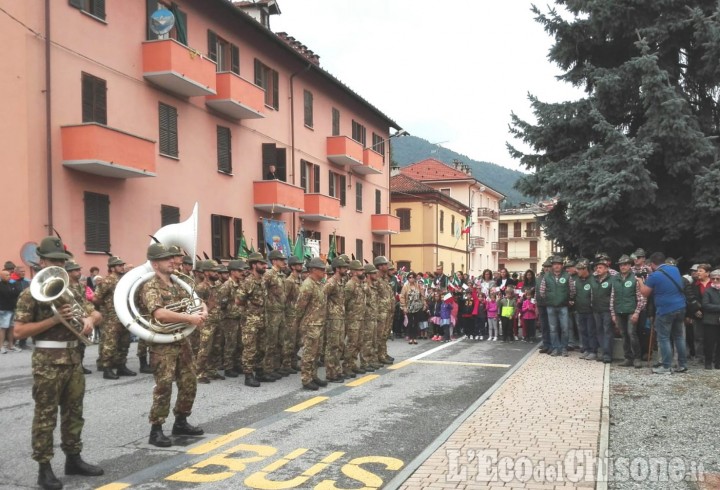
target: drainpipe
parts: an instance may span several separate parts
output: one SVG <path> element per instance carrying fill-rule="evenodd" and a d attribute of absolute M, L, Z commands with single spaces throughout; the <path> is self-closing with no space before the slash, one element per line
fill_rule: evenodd
<path fill-rule="evenodd" d="M 47 234 L 52 234 L 54 225 L 53 220 L 53 184 L 52 161 L 52 130 L 51 117 L 52 113 L 51 98 L 51 60 L 50 55 L 51 51 L 50 18 L 50 0 L 45 0 L 45 90 L 46 99 L 45 103 L 46 121 L 46 149 L 47 193 L 48 204 L 47 205 Z"/>
<path fill-rule="evenodd" d="M 290 118 L 291 140 L 291 168 L 290 172 L 291 174 L 292 184 L 295 185 L 295 135 L 294 112 L 294 89 L 293 83 L 296 76 L 308 71 L 312 67 L 312 63 L 308 63 L 304 68 L 290 75 Z M 293 213 L 293 235 L 295 238 L 297 234 L 296 227 L 296 213 Z"/>

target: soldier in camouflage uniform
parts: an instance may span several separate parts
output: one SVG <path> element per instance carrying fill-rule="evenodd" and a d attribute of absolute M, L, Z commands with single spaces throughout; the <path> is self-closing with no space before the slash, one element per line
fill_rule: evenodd
<path fill-rule="evenodd" d="M 133 376 L 137 374 L 126 367 L 127 357 L 131 340 L 129 331 L 118 320 L 114 305 L 114 294 L 117 283 L 125 271 L 125 262 L 118 257 L 113 256 L 108 259 L 108 274 L 95 291 L 94 303 L 104 318 L 102 329 L 103 338 L 100 357 L 101 366 L 103 370 L 103 378 L 117 380 L 121 376 Z M 112 370 L 117 367 L 117 374 Z"/>
<path fill-rule="evenodd" d="M 303 351 L 301 362 L 301 380 L 303 388 L 309 390 L 317 390 L 321 386 L 327 386 L 327 381 L 322 380 L 318 377 L 316 360 L 321 347 L 322 335 L 326 321 L 327 305 L 326 297 L 321 283 L 325 273 L 325 265 L 321 259 L 315 257 L 308 264 L 309 277 L 305 280 L 300 288 L 296 305 L 296 322 L 302 335 Z"/>
<path fill-rule="evenodd" d="M 375 284 L 378 289 L 378 300 L 379 304 L 377 330 L 376 342 L 377 356 L 377 361 L 382 364 L 392 364 L 394 359 L 389 356 L 387 352 L 387 341 L 391 330 L 393 317 L 395 309 L 395 296 L 390 283 L 389 272 L 389 261 L 383 256 L 379 256 L 374 259 L 373 264 L 378 270 L 378 279 Z"/>
<path fill-rule="evenodd" d="M 291 256 L 288 261 L 291 272 L 284 282 L 285 287 L 286 303 L 285 316 L 286 332 L 284 340 L 282 356 L 282 367 L 294 373 L 299 372 L 299 367 L 297 363 L 297 354 L 299 350 L 299 333 L 297 329 L 296 318 L 296 303 L 300 287 L 303 281 L 300 276 L 303 264 L 301 260 L 295 256 Z"/>
<path fill-rule="evenodd" d="M 266 336 L 265 357 L 263 361 L 263 367 L 266 374 L 275 376 L 277 378 L 291 374 L 290 370 L 281 368 L 281 360 L 282 354 L 279 348 L 280 341 L 284 339 L 285 333 L 285 310 L 286 306 L 285 283 L 285 277 L 282 271 L 287 267 L 287 257 L 279 250 L 272 250 L 268 256 L 272 266 L 263 276 L 263 283 L 266 293 L 265 309 L 266 319 Z"/>
<path fill-rule="evenodd" d="M 218 264 L 213 260 L 205 260 L 198 266 L 204 273 L 204 281 L 196 286 L 195 292 L 206 304 L 208 311 L 208 317 L 203 326 L 199 328 L 200 342 L 199 350 L 196 357 L 196 369 L 199 383 L 208 384 L 211 379 L 226 379 L 215 370 L 215 360 L 211 358 L 215 334 L 221 320 L 221 312 L 218 297 L 220 285 L 218 281 Z"/>
<path fill-rule="evenodd" d="M 249 265 L 243 260 L 238 260 L 238 264 L 240 268 L 239 272 L 238 287 L 235 292 L 235 294 L 231 300 L 233 303 L 238 315 L 238 319 L 237 324 L 238 328 L 236 338 L 236 346 L 233 355 L 233 371 L 239 374 L 243 372 L 242 363 L 242 354 L 243 350 L 242 335 L 243 330 L 246 320 L 245 308 L 238 305 L 237 300 L 237 295 L 242 285 L 249 275 Z"/>
<path fill-rule="evenodd" d="M 175 417 L 172 434 L 198 436 L 204 434 L 203 430 L 188 423 L 186 418 L 191 414 L 197 389 L 197 382 L 190 343 L 184 338 L 174 342 L 161 344 L 155 343 L 150 346 L 151 365 L 154 371 L 155 384 L 153 392 L 153 401 L 149 416 L 151 427 L 149 443 L 158 447 L 169 447 L 173 442 L 163 433 L 162 426 L 169 414 L 173 380 L 177 385 L 178 393 L 173 413 Z M 165 307 L 190 296 L 186 291 L 172 282 L 171 275 L 174 271 L 173 256 L 169 248 L 159 243 L 154 243 L 147 250 L 147 258 L 151 263 L 156 276 L 143 284 L 139 294 L 142 312 L 152 317 L 155 321 L 165 323 L 185 323 L 201 327 L 208 317 L 205 304 L 202 311 L 191 314 L 171 310 Z"/>
<path fill-rule="evenodd" d="M 364 265 L 365 279 L 365 298 L 366 302 L 365 315 L 366 320 L 360 334 L 361 347 L 360 358 L 361 370 L 368 371 L 374 371 L 381 368 L 382 364 L 377 361 L 376 342 L 376 337 L 379 303 L 377 296 L 377 289 L 376 285 L 378 272 L 374 265 L 370 264 Z"/>
<path fill-rule="evenodd" d="M 247 261 L 250 266 L 250 274 L 240 286 L 236 298 L 236 302 L 245 312 L 245 323 L 242 330 L 242 342 L 243 346 L 242 359 L 242 368 L 245 375 L 245 385 L 253 387 L 261 386 L 259 381 L 270 382 L 276 381 L 277 377 L 266 375 L 263 371 L 261 363 L 265 355 L 265 291 L 262 280 L 267 265 L 263 257 L 260 253 L 255 252 L 250 254 Z"/>
<path fill-rule="evenodd" d="M 360 335 L 366 316 L 366 291 L 362 281 L 364 269 L 360 261 L 355 260 L 350 262 L 349 266 L 350 276 L 345 285 L 345 332 L 346 342 L 343 361 L 343 375 L 346 377 L 356 377 L 356 374 L 363 374 L 366 372 L 359 368 L 356 362 L 358 358 L 361 346 Z"/>
<path fill-rule="evenodd" d="M 342 259 L 338 257 L 333 260 L 331 266 L 334 274 L 325 282 L 324 291 L 327 300 L 326 335 L 325 359 L 326 377 L 328 381 L 342 383 L 344 378 L 341 364 L 345 338 L 345 291 L 343 283 L 343 278 L 347 270 L 348 264 Z"/>
<path fill-rule="evenodd" d="M 96 311 L 92 303 L 86 299 L 85 290 L 86 286 L 80 282 L 82 274 L 80 265 L 71 260 L 66 262 L 65 269 L 68 274 L 69 279 L 69 283 L 68 287 L 73 294 L 77 301 L 84 309 L 86 314 L 89 315 Z M 81 356 L 81 366 L 84 374 L 92 374 L 90 370 L 85 368 L 82 364 L 84 358 L 86 346 L 83 342 L 78 342 L 78 350 Z"/>
<path fill-rule="evenodd" d="M 241 315 L 239 306 L 235 302 L 235 298 L 239 287 L 239 283 L 242 277 L 243 262 L 239 260 L 233 260 L 228 263 L 229 279 L 223 283 L 218 292 L 218 298 L 220 307 L 223 317 L 220 324 L 221 326 L 220 331 L 224 337 L 223 366 L 225 376 L 234 378 L 240 375 L 234 368 L 235 358 L 235 353 L 237 346 L 237 338 L 239 330 L 239 324 Z"/>
<path fill-rule="evenodd" d="M 15 311 L 15 334 L 18 339 L 33 337 L 35 346 L 32 356 L 33 386 L 32 392 L 35 405 L 32 432 L 33 459 L 39 463 L 38 485 L 45 489 L 60 489 L 64 486 L 55 476 L 50 463 L 53 456 L 53 433 L 57 423 L 57 408 L 61 406 L 61 447 L 66 456 L 65 475 L 99 476 L 103 474 L 103 470 L 82 460 L 80 453 L 82 449 L 81 435 L 84 423 L 83 414 L 83 403 L 85 391 L 85 379 L 82 369 L 77 337 L 54 314 L 49 304 L 36 302 L 29 287 L 20 294 Z M 63 267 L 69 257 L 60 239 L 53 237 L 45 237 L 37 249 L 40 266 L 44 268 L 51 266 Z M 82 335 L 87 336 L 101 320 L 99 312 L 93 312 L 82 319 Z M 69 321 L 73 318 L 72 308 L 68 305 L 58 307 L 58 315 Z"/>

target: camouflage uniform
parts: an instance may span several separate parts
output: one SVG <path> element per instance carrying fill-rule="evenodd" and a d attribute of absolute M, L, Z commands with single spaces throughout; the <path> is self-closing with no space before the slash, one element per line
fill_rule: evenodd
<path fill-rule="evenodd" d="M 277 271 L 274 267 L 267 270 L 263 276 L 262 282 L 266 292 L 265 311 L 266 338 L 265 353 L 263 364 L 265 372 L 272 372 L 278 370 L 281 365 L 281 352 L 279 348 L 285 336 L 285 330 L 283 326 L 285 323 L 285 318 L 286 296 L 284 283 L 285 279 L 281 272 Z"/>
<path fill-rule="evenodd" d="M 262 278 L 257 278 L 251 274 L 239 287 L 237 297 L 239 303 L 245 310 L 246 319 L 242 331 L 242 343 L 243 347 L 242 358 L 242 368 L 244 374 L 253 374 L 253 370 L 262 368 L 261 363 L 265 356 L 265 292 L 262 282 Z"/>
<path fill-rule="evenodd" d="M 377 363 L 377 359 L 375 347 L 376 330 L 378 315 L 378 310 L 377 291 L 375 286 L 365 282 L 363 286 L 365 293 L 365 328 L 362 328 L 360 333 L 361 345 L 360 361 L 361 365 L 361 369 L 366 369 L 370 364 Z"/>
<path fill-rule="evenodd" d="M 114 292 L 120 277 L 115 272 L 107 275 L 100 285 L 96 288 L 95 293 L 96 302 L 100 302 L 99 309 L 103 317 L 102 338 L 103 336 L 100 358 L 101 368 L 118 368 L 126 365 L 130 342 L 130 333 L 118 320 L 114 305 Z"/>
<path fill-rule="evenodd" d="M 320 350 L 322 333 L 324 328 L 327 308 L 326 298 L 321 284 L 309 277 L 301 284 L 296 305 L 296 322 L 302 334 L 303 350 L 301 365 L 301 381 L 303 385 L 310 384 L 317 375 L 317 368 L 316 359 Z"/>
<path fill-rule="evenodd" d="M 378 300 L 379 306 L 376 343 L 377 353 L 377 359 L 380 363 L 388 357 L 387 346 L 387 341 L 391 330 L 395 307 L 395 296 L 388 277 L 379 275 L 376 283 L 378 290 Z"/>
<path fill-rule="evenodd" d="M 215 366 L 215 359 L 210 356 L 219 355 L 217 351 L 213 352 L 213 347 L 217 348 L 215 344 L 215 335 L 222 317 L 218 298 L 220 284 L 206 280 L 197 286 L 195 291 L 200 298 L 204 301 L 207 306 L 208 312 L 208 317 L 203 326 L 199 328 L 199 349 L 195 359 L 198 377 L 213 377 L 217 374 Z"/>
<path fill-rule="evenodd" d="M 81 354 L 77 348 L 43 348 L 35 346 L 32 356 L 33 386 L 32 395 L 35 402 L 34 416 L 32 426 L 32 458 L 39 463 L 47 463 L 53 458 L 53 433 L 57 423 L 57 410 L 61 406 L 61 449 L 68 455 L 80 454 L 82 448 L 81 435 L 84 423 L 83 414 L 83 404 L 85 389 L 85 379 L 81 365 Z M 34 323 L 54 316 L 49 306 L 34 300 L 29 289 L 25 289 L 19 296 L 15 312 L 15 322 Z M 34 336 L 34 342 L 45 341 L 58 341 L 77 342 L 77 338 L 63 324 L 59 323 L 49 329 Z"/>
<path fill-rule="evenodd" d="M 358 358 L 361 346 L 361 335 L 362 326 L 366 318 L 366 289 L 362 281 L 358 278 L 352 278 L 345 284 L 345 326 L 346 344 L 343 362 L 343 371 L 345 375 L 357 370 L 356 361 Z"/>
<path fill-rule="evenodd" d="M 240 318 L 240 307 L 236 305 L 235 300 L 239 285 L 233 278 L 229 278 L 219 289 L 218 294 L 218 299 L 221 313 L 223 317 L 220 323 L 220 332 L 224 339 L 224 347 L 222 355 L 222 364 L 221 368 L 226 371 L 233 370 L 235 366 L 235 355 Z"/>
<path fill-rule="evenodd" d="M 326 283 L 324 287 L 324 291 L 327 301 L 327 318 L 325 332 L 326 337 L 325 358 L 326 376 L 329 378 L 337 378 L 342 372 L 340 363 L 342 358 L 345 328 L 344 324 L 345 320 L 345 292 L 342 281 L 333 276 Z"/>
<path fill-rule="evenodd" d="M 197 381 L 190 343 L 186 338 L 175 342 L 164 344 L 154 343 L 150 345 L 150 364 L 154 370 L 155 386 L 153 392 L 153 401 L 149 416 L 150 424 L 163 424 L 168 416 L 172 392 L 172 384 L 174 380 L 177 385 L 178 393 L 173 412 L 175 416 L 188 417 L 191 413 L 197 390 Z M 140 295 L 143 313 L 150 315 L 158 309 L 189 296 L 185 290 L 175 285 L 167 285 L 156 275 L 142 286 Z"/>
<path fill-rule="evenodd" d="M 291 274 L 285 281 L 285 294 L 286 304 L 285 315 L 286 333 L 284 338 L 282 367 L 287 369 L 297 367 L 296 356 L 299 350 L 299 339 L 300 337 L 296 320 L 296 303 L 302 281 L 299 275 L 295 275 Z"/>

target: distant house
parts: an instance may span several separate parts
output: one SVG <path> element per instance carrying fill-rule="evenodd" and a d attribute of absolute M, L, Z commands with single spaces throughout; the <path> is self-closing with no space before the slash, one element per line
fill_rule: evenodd
<path fill-rule="evenodd" d="M 552 255 L 555 249 L 553 241 L 549 240 L 540 226 L 542 220 L 552 209 L 554 201 L 547 201 L 518 208 L 501 210 L 499 222 L 500 267 L 505 267 L 511 272 L 521 273 L 529 269 L 539 273 L 541 264 Z"/>

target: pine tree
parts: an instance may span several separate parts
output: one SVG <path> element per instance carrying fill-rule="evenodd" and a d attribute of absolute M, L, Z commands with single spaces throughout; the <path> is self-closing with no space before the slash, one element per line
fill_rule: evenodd
<path fill-rule="evenodd" d="M 718 153 L 720 126 L 720 11 L 715 1 L 597 0 L 555 0 L 556 7 L 545 13 L 533 6 L 536 19 L 555 40 L 548 57 L 564 71 L 558 79 L 584 89 L 586 96 L 575 101 L 547 104 L 529 95 L 536 122 L 530 123 L 512 114 L 511 133 L 531 147 L 532 153 L 525 154 L 508 144 L 510 153 L 533 172 L 516 184 L 523 193 L 540 198 L 557 197 L 559 202 L 543 222 L 548 235 L 559 242 L 567 253 L 588 256 L 601 249 L 615 256 L 631 251 L 637 246 L 690 260 L 720 260 L 720 228 L 713 225 L 720 212 L 715 202 L 720 194 L 720 163 Z"/>

